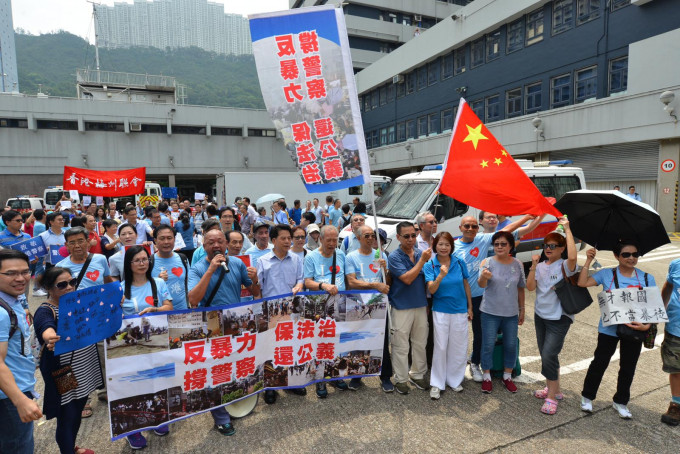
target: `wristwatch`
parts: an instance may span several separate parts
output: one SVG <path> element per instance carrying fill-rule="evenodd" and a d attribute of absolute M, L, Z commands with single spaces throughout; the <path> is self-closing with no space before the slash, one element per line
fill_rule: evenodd
<path fill-rule="evenodd" d="M 322 287 L 323 283 L 319 283 L 319 291 L 322 291 Z"/>

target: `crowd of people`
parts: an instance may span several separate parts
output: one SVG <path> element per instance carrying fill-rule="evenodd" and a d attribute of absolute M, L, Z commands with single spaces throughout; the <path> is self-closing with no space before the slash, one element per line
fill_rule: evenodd
<path fill-rule="evenodd" d="M 49 212 L 38 209 L 26 216 L 5 208 L 0 227 L 0 419 L 0 452 L 33 453 L 33 422 L 43 416 L 57 419 L 56 438 L 61 453 L 87 454 L 93 452 L 75 445 L 81 420 L 93 414 L 87 398 L 96 390 L 99 398 L 107 401 L 101 345 L 91 345 L 66 355 L 54 356 L 60 296 L 72 291 L 119 280 L 124 285 L 123 313 L 138 314 L 201 307 L 225 307 L 247 299 L 270 297 L 309 290 L 334 295 L 343 290 L 375 290 L 389 296 L 390 310 L 386 320 L 380 381 L 383 392 L 409 393 L 412 387 L 427 391 L 435 401 L 447 388 L 460 393 L 467 369 L 484 394 L 493 392 L 492 371 L 499 370 L 501 387 L 512 393 L 518 392 L 512 376 L 518 357 L 518 328 L 525 322 L 525 291 L 536 291 L 534 321 L 545 386 L 532 394 L 542 402 L 541 413 L 555 415 L 561 398 L 559 356 L 574 317 L 564 312 L 553 286 L 564 278 L 578 275 L 578 286 L 655 287 L 654 277 L 635 267 L 640 254 L 634 241 L 622 240 L 613 252 L 619 266 L 589 273 L 596 251 L 592 248 L 579 271 L 576 247 L 567 218 L 558 219 L 558 228 L 544 237 L 542 255 L 535 255 L 526 275 L 523 265 L 514 255 L 517 242 L 541 223 L 542 217 L 525 216 L 515 221 L 482 210 L 478 218 L 467 216 L 460 221 L 461 238 L 437 230 L 437 220 L 431 212 L 419 213 L 414 222 L 404 221 L 396 225 L 397 248 L 388 254 L 386 233 L 368 226 L 365 204 L 356 199 L 349 205 L 328 196 L 324 207 L 315 198 L 303 208 L 297 199 L 289 209 L 284 199 L 272 202 L 271 213 L 244 197 L 223 208 L 205 201 L 161 201 L 157 207 L 127 205 L 120 214 L 112 204 L 106 209 L 93 205 Z M 596 348 L 581 393 L 581 410 L 592 413 L 597 391 L 614 352 L 620 344 L 621 358 L 613 407 L 623 419 L 633 417 L 627 406 L 642 340 L 621 337 L 616 328 L 599 323 Z M 662 349 L 663 369 L 670 377 L 672 400 L 661 421 L 678 426 L 680 417 L 680 259 L 672 262 L 661 293 L 669 314 Z M 33 296 L 43 300 L 33 315 L 33 329 L 42 348 L 38 364 L 46 386 L 42 411 L 35 401 L 35 364 L 28 344 L 30 311 L 26 300 L 34 275 Z M 47 249 L 61 249 L 60 258 L 52 254 L 30 261 L 26 255 L 9 246 L 39 236 Z M 211 410 L 217 432 L 227 436 L 236 433 L 226 406 Z M 340 390 L 358 390 L 363 386 L 360 378 L 328 382 Z M 148 441 L 141 432 L 126 437 L 131 448 L 143 449 Z M 268 308 L 270 313 L 295 312 L 298 318 L 305 315 L 294 304 Z M 634 322 L 626 325 L 633 331 L 646 333 L 652 325 Z M 326 381 L 314 385 L 317 398 L 327 398 Z M 268 405 L 276 403 L 278 391 L 266 390 L 263 398 Z M 494 347 L 500 343 L 503 351 L 501 364 L 494 364 Z M 152 430 L 157 437 L 169 434 L 169 423 Z M 355 369 L 373 370 L 364 357 Z M 305 387 L 288 391 L 304 397 Z M 137 340 L 149 337 L 143 331 Z"/>

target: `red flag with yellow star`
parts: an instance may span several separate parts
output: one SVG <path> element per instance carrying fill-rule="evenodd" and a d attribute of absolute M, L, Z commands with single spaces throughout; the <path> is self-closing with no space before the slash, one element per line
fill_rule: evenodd
<path fill-rule="evenodd" d="M 544 197 L 522 169 L 479 119 L 465 101 L 461 99 L 449 149 L 445 162 L 439 192 L 478 209 L 500 214 L 509 215 L 531 214 L 536 216 L 546 213 L 560 217 L 561 213 Z"/>

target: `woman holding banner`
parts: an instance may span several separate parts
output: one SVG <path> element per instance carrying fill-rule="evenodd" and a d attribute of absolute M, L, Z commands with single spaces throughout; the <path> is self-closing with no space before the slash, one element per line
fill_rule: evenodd
<path fill-rule="evenodd" d="M 43 412 L 48 420 L 57 417 L 56 441 L 62 454 L 95 454 L 91 450 L 80 448 L 75 444 L 81 421 L 81 415 L 90 393 L 96 389 L 102 389 L 104 385 L 101 366 L 95 344 L 55 357 L 53 353 L 55 344 L 60 338 L 57 332 L 57 322 L 59 315 L 59 297 L 75 290 L 76 280 L 67 268 L 51 267 L 42 276 L 40 284 L 48 293 L 47 301 L 40 306 L 35 313 L 34 324 L 36 336 L 41 346 L 40 369 L 45 384 Z"/>
<path fill-rule="evenodd" d="M 631 419 L 632 415 L 627 406 L 630 396 L 630 389 L 641 350 L 643 341 L 627 336 L 621 336 L 617 328 L 619 325 L 604 326 L 601 317 L 598 327 L 597 345 L 583 385 L 581 407 L 582 411 L 592 413 L 592 402 L 596 397 L 600 383 L 620 340 L 620 362 L 616 393 L 613 397 L 613 407 L 622 419 Z M 597 251 L 593 249 L 587 250 L 587 259 L 579 275 L 578 284 L 581 288 L 602 285 L 605 291 L 621 288 L 630 288 L 655 287 L 656 283 L 653 276 L 635 267 L 638 261 L 639 254 L 637 245 L 633 241 L 621 240 L 613 247 L 613 254 L 619 265 L 613 269 L 602 269 L 589 278 L 588 271 L 591 263 L 594 259 Z M 636 322 L 624 324 L 633 331 L 647 332 L 652 325 Z"/>
<path fill-rule="evenodd" d="M 559 373 L 559 360 L 558 356 L 562 349 L 565 338 L 574 319 L 573 315 L 568 315 L 564 313 L 554 286 L 568 276 L 576 275 L 577 263 L 577 251 L 567 218 L 561 218 L 558 223 L 564 227 L 564 234 L 558 230 L 549 233 L 543 240 L 544 253 L 547 260 L 538 264 L 540 256 L 536 255 L 532 257 L 532 263 L 527 276 L 527 290 L 536 291 L 535 313 L 534 318 L 537 342 L 542 364 L 541 374 L 546 378 L 546 388 L 534 391 L 533 395 L 537 398 L 544 399 L 544 403 L 540 410 L 545 414 L 551 415 L 556 413 L 558 402 L 563 396 L 560 390 Z M 566 249 L 567 254 L 566 260 L 562 259 Z"/>

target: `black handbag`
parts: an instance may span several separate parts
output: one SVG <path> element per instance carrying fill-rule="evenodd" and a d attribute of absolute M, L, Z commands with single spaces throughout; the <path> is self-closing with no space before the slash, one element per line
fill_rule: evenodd
<path fill-rule="evenodd" d="M 625 324 L 618 324 L 616 330 L 617 336 L 621 339 L 643 343 L 647 336 L 648 332 L 644 331 L 636 330 L 630 327 Z"/>
<path fill-rule="evenodd" d="M 563 275 L 563 280 L 556 283 L 553 287 L 561 304 L 564 313 L 570 315 L 577 314 L 587 308 L 594 301 L 587 288 L 577 286 L 578 274 L 567 277 L 562 264 L 560 267 Z"/>

